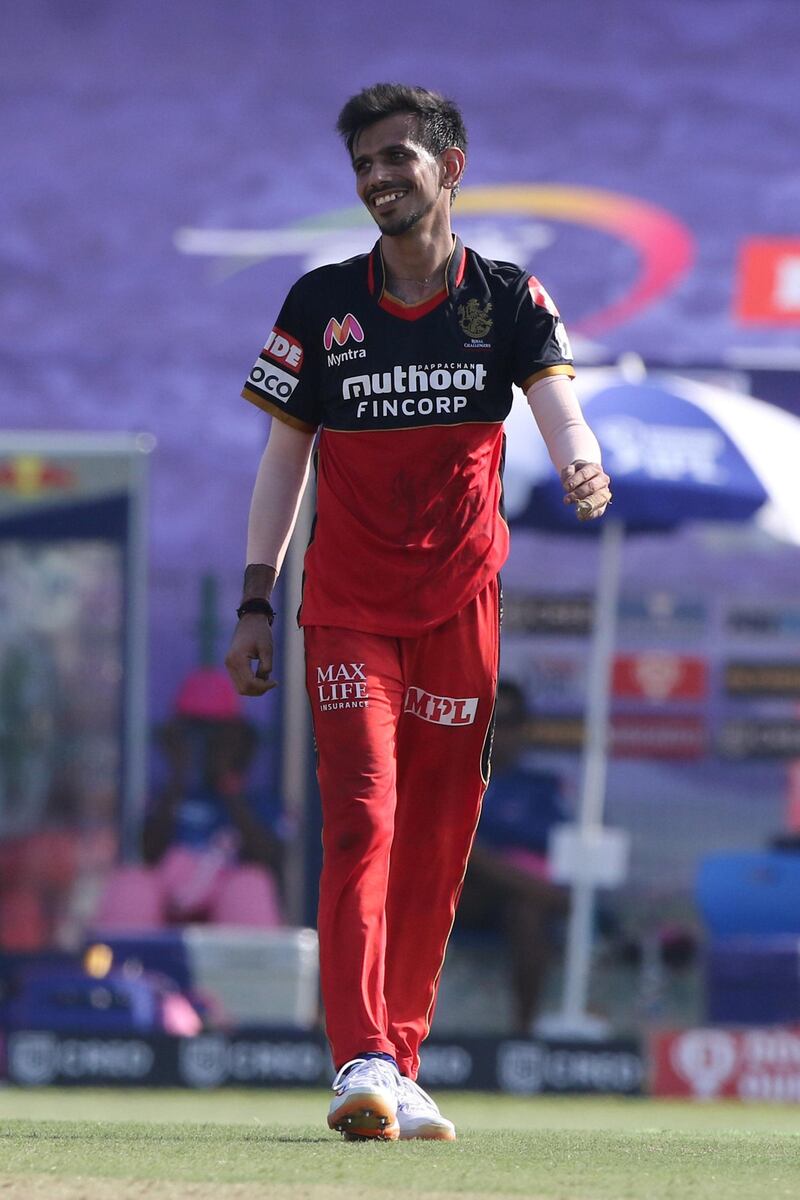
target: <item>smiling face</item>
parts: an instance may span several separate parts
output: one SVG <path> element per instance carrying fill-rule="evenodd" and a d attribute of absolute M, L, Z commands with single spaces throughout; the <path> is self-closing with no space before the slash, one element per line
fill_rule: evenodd
<path fill-rule="evenodd" d="M 376 122 L 363 129 L 356 138 L 353 147 L 353 164 L 358 194 L 384 235 L 392 237 L 406 233 L 439 205 L 447 213 L 450 203 L 450 188 L 457 182 L 463 168 L 463 156 L 459 150 L 448 150 L 436 157 L 419 142 L 417 128 L 417 120 L 412 114 L 400 113 Z"/>

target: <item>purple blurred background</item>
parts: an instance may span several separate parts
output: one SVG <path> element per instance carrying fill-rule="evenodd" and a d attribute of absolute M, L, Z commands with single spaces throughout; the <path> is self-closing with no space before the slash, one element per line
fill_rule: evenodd
<path fill-rule="evenodd" d="M 584 361 L 609 361 L 632 349 L 651 362 L 791 365 L 798 348 L 798 323 L 741 324 L 734 315 L 741 244 L 750 238 L 798 236 L 797 113 L 800 109 L 798 9 L 790 0 L 752 0 L 535 4 L 503 0 L 475 9 L 410 0 L 395 11 L 354 0 L 342 6 L 305 0 L 287 7 L 247 0 L 140 0 L 28 0 L 6 9 L 0 56 L 4 183 L 0 200 L 2 422 L 6 428 L 148 430 L 159 440 L 152 461 L 151 555 L 151 709 L 159 719 L 197 653 L 198 577 L 208 570 L 220 576 L 223 617 L 237 600 L 251 478 L 266 434 L 265 418 L 237 398 L 241 381 L 292 279 L 314 262 L 370 246 L 374 233 L 356 217 L 350 168 L 332 129 L 339 106 L 358 87 L 383 78 L 419 82 L 453 95 L 463 107 L 472 140 L 460 231 L 483 252 L 526 260 L 556 297 Z M 231 250 L 231 241 L 204 248 L 191 231 L 298 231 L 308 238 Z M 652 289 L 624 319 L 593 320 L 635 288 L 652 256 Z M 488 189 L 513 183 L 527 186 L 525 210 L 501 215 Z M 659 283 L 658 251 L 669 244 L 685 267 Z M 782 401 L 800 412 L 800 397 L 784 387 Z"/>

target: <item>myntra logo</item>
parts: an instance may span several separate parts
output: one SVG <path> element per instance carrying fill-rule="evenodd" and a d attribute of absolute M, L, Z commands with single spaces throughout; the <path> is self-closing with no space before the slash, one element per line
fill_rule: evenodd
<path fill-rule="evenodd" d="M 444 725 L 464 725 L 473 723 L 477 712 L 478 698 L 456 698 L 436 696 L 414 686 L 408 688 L 405 702 L 404 711 L 429 722 Z"/>
<path fill-rule="evenodd" d="M 324 347 L 326 351 L 330 351 L 335 340 L 340 347 L 345 345 L 350 338 L 359 343 L 364 342 L 364 332 L 358 320 L 351 313 L 347 313 L 341 324 L 333 317 L 329 320 L 324 333 Z"/>

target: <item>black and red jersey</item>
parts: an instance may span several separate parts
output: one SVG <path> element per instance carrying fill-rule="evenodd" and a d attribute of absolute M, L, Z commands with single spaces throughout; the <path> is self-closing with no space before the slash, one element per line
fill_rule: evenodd
<path fill-rule="evenodd" d="M 294 285 L 245 385 L 242 395 L 276 418 L 310 432 L 319 429 L 317 511 L 314 534 L 306 555 L 301 625 L 333 625 L 394 636 L 415 636 L 447 620 L 480 592 L 501 567 L 508 551 L 508 531 L 501 512 L 502 424 L 511 409 L 513 383 L 525 389 L 540 376 L 559 372 L 573 374 L 569 344 L 557 310 L 537 280 L 515 265 L 487 260 L 455 239 L 443 290 L 420 305 L 405 305 L 387 292 L 380 240 L 369 254 L 311 271 Z"/>

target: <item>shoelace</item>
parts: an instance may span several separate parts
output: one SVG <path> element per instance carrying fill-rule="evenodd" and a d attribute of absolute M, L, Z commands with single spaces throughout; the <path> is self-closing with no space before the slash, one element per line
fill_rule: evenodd
<path fill-rule="evenodd" d="M 383 1084 L 390 1088 L 396 1087 L 398 1078 L 395 1070 L 390 1064 L 380 1059 L 372 1059 L 356 1058 L 344 1064 L 337 1073 L 332 1084 L 332 1089 L 337 1090 L 342 1086 L 344 1081 L 352 1069 L 360 1066 L 367 1067 L 375 1071 Z"/>

